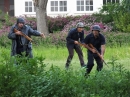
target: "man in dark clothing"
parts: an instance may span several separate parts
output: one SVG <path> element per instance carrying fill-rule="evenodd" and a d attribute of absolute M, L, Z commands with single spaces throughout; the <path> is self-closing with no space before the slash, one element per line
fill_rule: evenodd
<path fill-rule="evenodd" d="M 80 61 L 81 67 L 86 66 L 84 64 L 83 55 L 82 51 L 79 45 L 78 44 L 79 41 L 83 43 L 84 37 L 84 30 L 83 32 L 84 24 L 82 22 L 78 22 L 80 23 L 77 23 L 76 28 L 72 28 L 69 32 L 67 38 L 66 37 L 67 43 L 67 47 L 69 54 L 69 55 L 66 62 L 65 67 L 68 68 L 72 59 L 74 55 L 74 48 L 75 50 L 78 55 Z"/>
<path fill-rule="evenodd" d="M 36 36 L 40 36 L 44 38 L 45 38 L 44 34 L 32 29 L 30 26 L 26 25 L 25 24 L 25 20 L 22 18 L 18 18 L 17 21 L 18 22 L 14 25 L 12 27 L 8 35 L 8 38 L 12 40 L 11 55 L 11 56 L 20 55 L 18 56 L 23 56 L 22 53 L 25 52 L 27 57 L 31 58 L 33 57 L 32 50 L 32 44 L 27 38 L 23 37 L 23 34 L 27 35 L 29 37 L 32 35 Z M 16 32 L 13 30 L 15 29 L 19 30 Z"/>
<path fill-rule="evenodd" d="M 85 43 L 88 50 L 87 54 L 88 52 L 88 61 L 87 65 L 86 74 L 89 74 L 91 71 L 94 65 L 94 58 L 97 64 L 97 71 L 100 71 L 103 67 L 103 60 L 102 62 L 105 51 L 105 36 L 104 38 L 103 34 L 100 33 L 100 26 L 98 25 L 94 25 L 92 28 L 92 33 L 90 33 L 85 37 L 84 42 Z M 91 44 L 97 49 L 95 50 L 95 49 L 90 48 L 89 45 L 90 44 Z M 96 51 L 97 50 L 98 50 L 98 51 L 101 55 L 101 59 L 96 53 Z"/>

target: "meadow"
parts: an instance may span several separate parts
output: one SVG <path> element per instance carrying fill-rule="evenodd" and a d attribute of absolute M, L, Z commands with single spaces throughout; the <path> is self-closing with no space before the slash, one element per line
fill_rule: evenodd
<path fill-rule="evenodd" d="M 43 56 L 45 58 L 44 62 L 50 66 L 52 65 L 57 66 L 62 69 L 66 68 L 65 67 L 65 64 L 68 56 L 68 52 L 66 47 L 60 47 L 58 48 L 54 46 L 54 47 L 47 48 L 43 46 L 44 47 L 34 47 L 33 54 L 34 52 L 34 56 Z M 126 69 L 130 70 L 129 63 L 130 65 L 130 48 L 129 46 L 125 47 L 115 47 L 111 48 L 106 46 L 106 49 L 104 57 L 105 62 L 108 63 L 109 67 L 111 67 L 111 63 L 109 66 L 109 62 L 111 62 L 115 60 L 115 62 L 122 64 Z M 79 69 L 80 67 L 79 59 L 76 53 L 76 51 L 73 58 L 73 59 L 71 63 L 71 65 L 73 68 L 74 69 Z M 82 49 L 84 56 L 84 60 L 87 65 L 87 49 L 82 47 Z M 104 68 L 108 68 L 107 65 L 106 67 L 104 63 Z M 96 68 L 96 64 L 95 62 L 95 66 Z"/>
<path fill-rule="evenodd" d="M 47 64 L 47 68 L 48 68 L 53 65 L 53 66 L 57 66 L 62 69 L 66 68 L 65 67 L 65 64 L 68 56 L 68 52 L 66 47 L 58 47 L 58 48 L 55 46 L 47 47 L 43 45 L 44 46 L 36 46 L 34 43 L 33 46 L 33 50 L 34 58 L 37 57 L 43 56 L 41 57 L 45 58 L 44 63 Z M 129 70 L 130 68 L 129 66 L 130 62 L 130 48 L 129 46 L 117 47 L 107 47 L 106 45 L 106 50 L 105 52 L 104 59 L 107 64 L 111 68 L 112 67 L 109 63 L 113 61 L 118 64 L 120 64 L 124 67 Z M 76 70 L 80 68 L 79 58 L 78 57 L 76 53 L 75 51 L 73 59 L 70 66 L 71 67 Z M 87 49 L 82 47 L 81 46 L 84 56 L 84 60 L 87 65 Z M 8 48 L 6 48 L 2 47 L 0 51 L 3 51 L 8 55 L 10 55 L 10 48 L 8 45 Z M 104 63 L 104 68 L 110 69 L 108 67 L 108 66 L 107 67 Z M 96 66 L 96 62 L 94 67 L 95 68 Z M 91 70 L 94 71 L 95 71 L 95 69 Z M 2 59 L 1 57 L 0 60 Z M 11 56 L 7 56 L 9 57 Z"/>

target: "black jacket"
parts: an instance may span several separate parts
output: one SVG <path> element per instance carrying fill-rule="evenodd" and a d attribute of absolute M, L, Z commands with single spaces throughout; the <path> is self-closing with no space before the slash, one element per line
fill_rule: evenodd
<path fill-rule="evenodd" d="M 84 42 L 86 44 L 92 44 L 100 53 L 101 49 L 101 45 L 105 45 L 106 43 L 105 38 L 103 34 L 99 33 L 99 35 L 96 39 L 93 34 L 94 33 L 90 33 L 85 37 Z M 89 51 L 89 50 L 88 49 L 88 51 Z"/>
<path fill-rule="evenodd" d="M 75 45 L 74 42 L 75 41 L 79 41 L 83 43 L 84 39 L 84 31 L 80 32 L 77 31 L 77 28 L 72 28 L 69 32 L 66 38 L 67 42 L 67 46 L 69 46 L 73 47 Z"/>

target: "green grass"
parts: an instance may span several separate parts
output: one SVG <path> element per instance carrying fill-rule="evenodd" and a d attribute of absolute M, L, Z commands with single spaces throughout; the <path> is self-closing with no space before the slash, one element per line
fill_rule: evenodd
<path fill-rule="evenodd" d="M 52 47 L 34 46 L 33 49 L 33 53 L 34 57 L 39 56 L 43 56 L 45 58 L 44 63 L 48 65 L 46 66 L 49 67 L 52 65 L 60 67 L 62 69 L 64 69 L 67 57 L 68 57 L 68 52 L 66 47 L 59 47 L 61 48 Z M 105 53 L 104 60 L 107 62 L 105 63 L 110 62 L 114 59 L 118 59 L 117 60 L 116 62 L 121 63 L 126 69 L 130 69 L 129 65 L 130 61 L 130 47 L 124 47 L 112 48 L 106 47 L 106 51 Z M 80 68 L 80 64 L 79 59 L 75 51 L 73 59 L 71 63 L 71 67 L 72 67 L 76 70 Z M 9 58 L 10 54 L 10 48 L 1 48 L 1 50 L 0 51 L 5 53 Z M 83 50 L 84 58 L 85 63 L 87 63 L 87 52 L 85 48 L 81 49 Z M 96 65 L 95 65 L 93 69 L 93 71 L 95 71 Z M 104 66 L 104 68 L 109 69 L 107 66 Z M 2 58 L 0 55 L 0 60 L 2 60 Z M 111 67 L 111 66 L 112 65 L 108 66 Z"/>
<path fill-rule="evenodd" d="M 126 46 L 128 47 L 120 47 L 116 48 L 118 47 L 112 48 L 106 48 L 105 59 L 106 61 L 110 61 L 114 59 L 117 59 L 117 62 L 121 64 L 127 69 L 129 70 L 130 68 L 129 66 L 130 62 L 130 52 L 129 54 L 130 50 L 130 47 Z"/>
<path fill-rule="evenodd" d="M 68 54 L 67 48 L 65 47 L 61 47 L 57 49 L 56 47 L 49 48 L 41 47 L 37 47 L 39 48 L 35 48 L 34 47 L 33 52 L 35 56 L 39 56 L 43 55 L 41 56 L 45 57 L 45 63 L 49 64 L 47 65 L 49 66 L 53 64 L 53 65 L 58 66 L 61 68 L 64 68 L 65 66 L 66 61 Z M 104 58 L 106 62 L 107 64 L 107 62 L 111 62 L 113 59 L 117 59 L 117 62 L 122 64 L 125 67 L 129 69 L 130 69 L 129 65 L 130 61 L 130 47 L 124 47 L 112 48 L 106 47 L 106 50 Z M 79 68 L 80 68 L 80 63 L 77 55 L 75 51 L 73 59 L 71 63 L 71 66 L 76 69 Z M 87 52 L 85 48 L 81 49 L 83 50 L 84 58 L 85 63 L 87 63 Z M 107 66 L 104 66 L 104 68 L 107 68 Z M 94 69 L 96 66 L 95 64 Z M 110 65 L 109 67 L 111 67 Z"/>

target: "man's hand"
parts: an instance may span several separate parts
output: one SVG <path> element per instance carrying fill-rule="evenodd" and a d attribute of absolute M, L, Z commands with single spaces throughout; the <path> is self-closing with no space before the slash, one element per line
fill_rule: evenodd
<path fill-rule="evenodd" d="M 17 35 L 21 35 L 22 37 L 23 33 L 22 35 L 21 31 L 18 31 L 14 33 Z"/>
<path fill-rule="evenodd" d="M 104 56 L 102 54 L 101 56 L 101 60 L 104 60 Z"/>
<path fill-rule="evenodd" d="M 39 35 L 43 38 L 45 38 L 45 35 L 42 33 Z"/>
<path fill-rule="evenodd" d="M 74 44 L 78 44 L 79 42 L 78 41 L 74 41 Z"/>
<path fill-rule="evenodd" d="M 94 49 L 92 49 L 90 50 L 94 53 L 96 53 L 98 52 Z"/>

